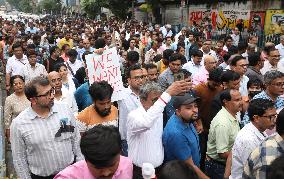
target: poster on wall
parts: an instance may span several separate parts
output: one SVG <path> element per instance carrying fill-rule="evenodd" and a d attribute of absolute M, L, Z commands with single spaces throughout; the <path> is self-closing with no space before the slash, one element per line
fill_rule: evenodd
<path fill-rule="evenodd" d="M 265 33 L 266 35 L 273 34 L 279 34 L 284 32 L 284 10 L 268 10 L 266 11 L 265 24 Z"/>
<path fill-rule="evenodd" d="M 214 10 L 212 13 L 212 26 L 218 29 L 228 29 L 226 28 L 232 29 L 236 27 L 239 22 L 240 24 L 242 20 L 243 24 L 243 28 L 248 28 L 249 26 L 250 14 L 250 10 L 228 9 L 230 10 Z"/>
<path fill-rule="evenodd" d="M 194 22 L 199 25 L 204 25 L 211 24 L 211 9 L 190 9 L 189 12 L 189 23 L 193 23 Z"/>
<path fill-rule="evenodd" d="M 253 29 L 261 28 L 262 31 L 264 29 L 265 17 L 265 11 L 251 11 L 250 18 L 250 27 Z"/>

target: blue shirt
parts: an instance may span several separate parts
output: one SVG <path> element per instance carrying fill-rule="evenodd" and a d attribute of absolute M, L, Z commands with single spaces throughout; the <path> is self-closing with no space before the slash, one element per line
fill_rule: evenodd
<path fill-rule="evenodd" d="M 190 158 L 192 158 L 193 161 L 195 165 L 199 167 L 200 165 L 200 155 L 199 138 L 195 128 L 192 123 L 188 124 L 183 122 L 178 116 L 174 115 L 172 115 L 172 116 L 169 120 L 164 130 L 162 138 L 164 149 L 165 154 L 165 158 L 164 161 L 167 162 L 173 160 L 186 160 Z"/>
<path fill-rule="evenodd" d="M 79 113 L 81 111 L 92 104 L 93 102 L 91 97 L 89 93 L 89 84 L 90 83 L 86 82 L 80 86 L 75 92 L 74 94 L 77 104 Z"/>

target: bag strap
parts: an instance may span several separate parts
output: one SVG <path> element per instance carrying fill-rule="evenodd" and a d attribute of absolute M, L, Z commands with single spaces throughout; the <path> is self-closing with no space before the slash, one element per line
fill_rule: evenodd
<path fill-rule="evenodd" d="M 72 69 L 67 61 L 66 62 L 67 68 L 68 68 L 74 78 L 75 75 Z"/>

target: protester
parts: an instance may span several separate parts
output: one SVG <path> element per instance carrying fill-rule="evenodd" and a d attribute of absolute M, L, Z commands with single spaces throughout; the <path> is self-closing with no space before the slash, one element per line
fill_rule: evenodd
<path fill-rule="evenodd" d="M 61 75 L 57 72 L 53 71 L 48 74 L 48 79 L 52 88 L 55 90 L 54 97 L 54 102 L 57 103 L 64 104 L 68 106 L 71 111 L 72 111 L 74 115 L 77 115 L 78 111 L 78 109 L 76 101 L 73 94 L 66 90 L 62 89 L 62 80 Z"/>
<path fill-rule="evenodd" d="M 283 145 L 284 141 L 284 110 L 281 110 L 279 114 L 277 115 L 273 115 L 269 116 L 269 120 L 272 121 L 272 120 L 276 121 L 276 131 L 277 133 L 275 135 L 268 138 L 257 147 L 250 155 L 244 167 L 243 174 L 242 178 L 247 179 L 262 178 L 266 178 L 266 173 L 269 166 L 274 160 L 284 154 L 284 149 Z"/>
<path fill-rule="evenodd" d="M 190 82 L 182 81 L 174 82 L 163 94 L 161 88 L 157 83 L 153 82 L 149 82 L 143 85 L 140 89 L 139 96 L 140 98 L 141 106 L 134 110 L 129 113 L 128 116 L 126 125 L 127 129 L 128 155 L 132 160 L 134 165 L 133 177 L 136 179 L 143 179 L 142 174 L 142 164 L 148 162 L 152 164 L 155 168 L 157 174 L 164 161 L 164 154 L 162 142 L 163 124 L 163 115 L 162 113 L 166 104 L 170 101 L 171 97 L 187 91 L 189 90 L 190 86 Z"/>
<path fill-rule="evenodd" d="M 118 127 L 118 111 L 116 107 L 112 105 L 111 100 L 111 98 L 113 93 L 113 89 L 106 81 L 103 81 L 99 82 L 95 82 L 91 85 L 89 89 L 89 93 L 92 99 L 93 103 L 93 104 L 87 107 L 77 115 L 77 125 L 81 133 L 83 133 L 92 128 L 100 124 L 108 126 L 114 126 Z"/>
<path fill-rule="evenodd" d="M 133 168 L 131 160 L 128 158 L 120 155 L 121 149 L 121 142 L 119 133 L 118 129 L 113 126 L 108 126 L 98 125 L 89 130 L 85 132 L 81 139 L 80 143 L 80 147 L 83 155 L 85 159 L 75 163 L 66 168 L 58 174 L 56 175 L 54 179 L 65 179 L 69 178 L 78 179 L 97 179 L 101 178 L 114 179 L 132 179 L 132 168 Z"/>
<path fill-rule="evenodd" d="M 78 161 L 83 159 L 79 146 L 80 136 L 73 114 L 64 104 L 54 104 L 54 89 L 50 86 L 49 82 L 46 78 L 36 77 L 26 86 L 25 91 L 26 96 L 31 103 L 31 107 L 28 108 L 13 120 L 11 126 L 11 142 L 14 165 L 19 178 L 24 178 L 31 179 L 43 177 L 52 179 L 60 171 L 71 164 L 75 161 Z M 28 132 L 30 135 L 26 135 Z"/>
<path fill-rule="evenodd" d="M 4 131 L 7 143 L 6 146 L 6 153 L 7 173 L 9 175 L 13 175 L 17 174 L 13 166 L 12 155 L 11 151 L 10 136 L 10 126 L 12 121 L 23 111 L 30 106 L 30 102 L 27 98 L 24 92 L 25 85 L 25 81 L 23 77 L 19 75 L 16 75 L 11 77 L 11 86 L 13 87 L 14 93 L 7 97 L 5 101 L 4 112 Z"/>
<path fill-rule="evenodd" d="M 264 132 L 267 129 L 273 129 L 275 126 L 275 121 L 271 120 L 271 116 L 276 116 L 277 114 L 273 102 L 267 99 L 255 99 L 249 104 L 248 113 L 251 122 L 243 127 L 238 134 L 235 140 L 232 150 L 232 157 L 231 178 L 238 179 L 242 179 L 243 168 L 251 152 L 255 149 L 264 141 L 267 136 Z"/>
<path fill-rule="evenodd" d="M 240 129 L 238 121 L 236 117 L 237 112 L 241 111 L 242 107 L 241 96 L 239 91 L 232 89 L 227 89 L 221 93 L 220 98 L 222 104 L 222 108 L 213 119 L 211 122 L 209 131 L 206 156 L 205 167 L 206 174 L 213 179 L 220 179 L 224 177 L 225 171 L 225 167 L 226 161 L 231 153 L 232 148 L 236 137 Z"/>

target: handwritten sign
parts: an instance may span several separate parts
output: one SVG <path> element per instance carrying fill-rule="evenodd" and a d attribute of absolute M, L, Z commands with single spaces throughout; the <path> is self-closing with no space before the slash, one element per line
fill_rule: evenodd
<path fill-rule="evenodd" d="M 96 81 L 106 81 L 113 87 L 114 91 L 112 97 L 112 101 L 117 101 L 121 99 L 122 99 L 122 95 L 123 85 L 121 73 L 120 68 L 119 58 L 117 54 L 116 48 L 110 48 L 112 49 L 105 50 L 102 55 L 95 54 L 91 54 L 86 56 L 86 62 L 88 71 L 89 83 L 92 84 Z"/>

